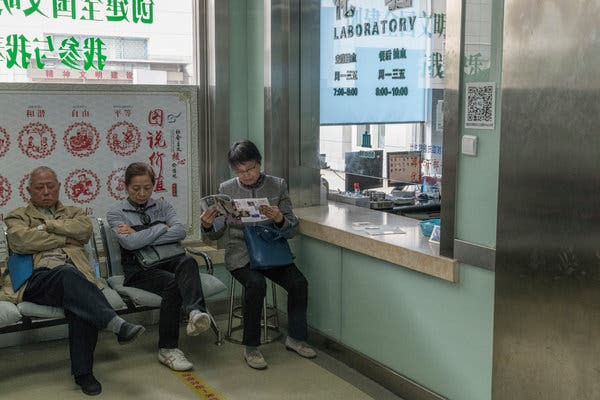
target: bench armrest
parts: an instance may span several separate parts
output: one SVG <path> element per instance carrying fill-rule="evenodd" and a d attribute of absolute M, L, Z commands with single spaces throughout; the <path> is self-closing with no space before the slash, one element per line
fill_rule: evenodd
<path fill-rule="evenodd" d="M 212 261 L 208 254 L 204 252 L 190 247 L 186 247 L 185 249 L 188 253 L 202 257 L 204 260 L 207 272 L 212 275 L 214 274 L 213 265 Z"/>

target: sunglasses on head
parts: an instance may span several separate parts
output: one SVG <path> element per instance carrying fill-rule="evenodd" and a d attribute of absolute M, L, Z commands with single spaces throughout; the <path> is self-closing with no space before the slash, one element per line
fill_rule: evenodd
<path fill-rule="evenodd" d="M 139 211 L 138 214 L 140 215 L 140 219 L 143 225 L 149 225 L 151 221 L 151 217 L 145 211 Z"/>
<path fill-rule="evenodd" d="M 144 225 L 149 225 L 151 222 L 151 217 L 147 214 L 145 209 L 141 208 L 136 208 L 135 210 L 127 209 L 123 209 L 123 211 L 128 212 L 135 213 L 139 215 L 141 223 Z"/>

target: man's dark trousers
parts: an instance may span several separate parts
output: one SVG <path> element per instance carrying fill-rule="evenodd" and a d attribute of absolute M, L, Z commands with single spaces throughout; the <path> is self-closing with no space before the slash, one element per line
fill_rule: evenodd
<path fill-rule="evenodd" d="M 117 315 L 97 286 L 89 281 L 77 268 L 69 264 L 51 268 L 36 268 L 29 279 L 22 300 L 38 304 L 63 308 L 69 323 L 69 341 L 72 373 L 76 376 L 92 373 L 93 365 L 93 355 L 97 341 L 99 330 L 105 329 L 109 321 Z"/>

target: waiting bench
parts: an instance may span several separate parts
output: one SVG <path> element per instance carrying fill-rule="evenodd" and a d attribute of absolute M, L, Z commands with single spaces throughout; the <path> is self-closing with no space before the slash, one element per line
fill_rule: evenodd
<path fill-rule="evenodd" d="M 10 302 L 0 301 L 0 333 L 6 333 L 52 326 L 59 325 L 66 323 L 66 318 L 62 308 L 36 304 L 29 302 L 22 302 L 16 305 Z M 126 304 L 118 293 L 108 285 L 104 278 L 98 277 L 104 284 L 102 292 L 112 307 L 119 313 L 127 312 L 129 311 Z M 91 260 L 99 255 L 95 243 L 95 237 L 93 236 L 85 246 Z M 10 254 L 8 243 L 8 238 L 5 224 L 2 226 L 4 250 L 7 256 Z"/>
<path fill-rule="evenodd" d="M 120 249 L 116 235 L 109 228 L 100 217 L 97 221 L 107 266 L 108 280 L 98 277 L 105 285 L 102 291 L 108 301 L 118 314 L 126 314 L 156 309 L 160 307 L 161 297 L 153 293 L 123 285 L 124 278 L 120 258 Z M 65 324 L 67 321 L 62 308 L 48 306 L 27 302 L 22 302 L 16 305 L 10 302 L 0 301 L 0 334 L 21 331 Z M 210 258 L 206 253 L 188 248 L 186 250 L 192 254 L 200 256 L 204 261 L 208 273 L 200 273 L 204 295 L 208 298 L 226 290 L 226 286 L 217 278 L 213 276 L 213 267 Z M 93 260 L 99 260 L 99 255 L 95 233 L 85 247 Z M 211 314 L 211 327 L 217 338 L 216 344 L 222 344 L 222 335 Z M 9 255 L 8 240 L 5 225 L 2 229 L 6 254 Z"/>
<path fill-rule="evenodd" d="M 137 288 L 124 285 L 124 275 L 121 260 L 121 252 L 117 236 L 101 218 L 98 218 L 98 225 L 105 253 L 106 262 L 109 276 L 107 280 L 109 284 L 125 301 L 129 309 L 136 310 L 142 308 L 147 308 L 151 309 L 160 307 L 162 299 L 159 295 Z M 200 256 L 204 261 L 207 273 L 199 273 L 201 278 L 202 288 L 205 299 L 207 299 L 226 290 L 226 286 L 217 278 L 213 275 L 214 271 L 212 262 L 210 258 L 206 253 L 190 248 L 186 248 L 186 251 L 191 254 Z M 210 311 L 211 327 L 217 338 L 216 345 L 221 345 L 223 339 L 222 334 L 217 325 Z"/>

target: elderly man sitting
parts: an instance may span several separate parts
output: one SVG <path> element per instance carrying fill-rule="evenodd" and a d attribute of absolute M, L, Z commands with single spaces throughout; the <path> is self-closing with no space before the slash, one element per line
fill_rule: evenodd
<path fill-rule="evenodd" d="M 15 254 L 33 254 L 33 272 L 23 285 L 14 292 L 8 274 L 3 277 L 1 299 L 16 303 L 22 301 L 63 308 L 69 324 L 69 332 L 71 367 L 76 382 L 87 395 L 101 394 L 101 386 L 93 374 L 93 354 L 97 341 L 99 330 L 105 329 L 115 333 L 120 344 L 131 342 L 145 330 L 142 326 L 129 323 L 117 315 L 100 290 L 103 286 L 95 277 L 90 266 L 84 246 L 92 235 L 92 225 L 84 211 L 76 207 L 62 205 L 58 198 L 60 187 L 56 173 L 48 167 L 38 167 L 31 172 L 28 188 L 30 204 L 10 212 L 5 219 L 10 247 Z"/>

